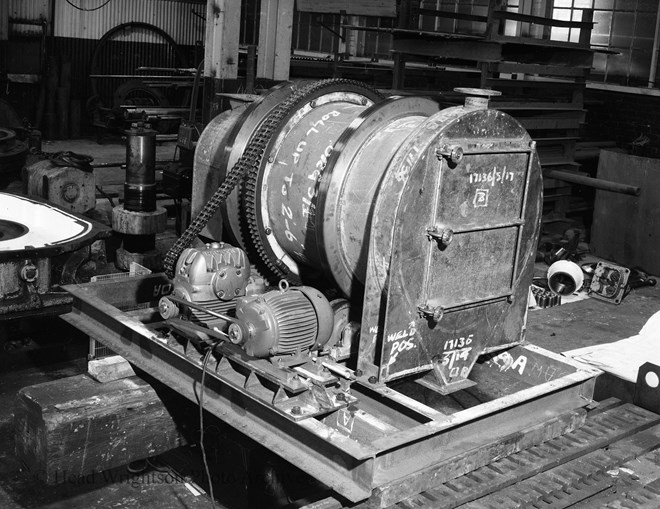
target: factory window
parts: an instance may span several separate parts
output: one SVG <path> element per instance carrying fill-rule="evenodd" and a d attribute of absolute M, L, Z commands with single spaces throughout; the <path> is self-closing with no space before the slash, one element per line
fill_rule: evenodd
<path fill-rule="evenodd" d="M 594 9 L 593 19 L 595 23 L 591 38 L 591 46 L 604 51 L 595 53 L 591 80 L 602 81 L 631 86 L 646 86 L 649 81 L 649 70 L 651 66 L 658 8 L 658 0 L 554 0 L 553 18 L 563 20 L 582 20 L 583 9 Z M 558 40 L 577 42 L 580 30 L 554 27 L 550 38 Z"/>

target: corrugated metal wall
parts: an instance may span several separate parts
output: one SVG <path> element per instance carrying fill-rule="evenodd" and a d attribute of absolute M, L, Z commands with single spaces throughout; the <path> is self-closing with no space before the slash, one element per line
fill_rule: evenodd
<path fill-rule="evenodd" d="M 55 0 L 54 25 L 54 35 L 58 37 L 88 39 L 100 39 L 107 31 L 116 26 L 131 21 L 150 23 L 164 30 L 179 44 L 192 46 L 197 41 L 203 41 L 204 29 L 205 4 L 200 4 L 169 0 L 111 0 L 107 6 L 96 11 L 86 12 L 76 9 L 63 0 Z M 50 15 L 50 0 L 0 0 L 10 2 L 9 17 L 35 20 L 42 17 L 48 19 Z M 71 0 L 72 3 L 86 9 L 101 6 L 105 0 Z M 148 34 L 143 34 L 129 40 L 136 42 L 162 42 L 157 38 Z M 19 25 L 14 28 L 19 34 L 35 30 L 25 25 Z"/>
<path fill-rule="evenodd" d="M 45 20 L 49 18 L 49 6 L 50 0 L 0 0 L 9 3 L 9 19 L 41 20 Z M 32 25 L 11 23 L 9 29 L 10 35 L 19 36 L 27 36 L 40 34 L 42 28 Z"/>

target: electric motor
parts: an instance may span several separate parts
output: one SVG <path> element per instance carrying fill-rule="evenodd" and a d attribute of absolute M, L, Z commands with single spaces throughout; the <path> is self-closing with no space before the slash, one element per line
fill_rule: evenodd
<path fill-rule="evenodd" d="M 313 288 L 305 286 L 290 288 L 284 283 L 279 290 L 270 291 L 264 294 L 242 298 L 238 300 L 236 311 L 237 322 L 229 326 L 229 337 L 232 342 L 242 345 L 248 354 L 257 357 L 266 357 L 280 355 L 299 355 L 310 350 L 317 350 L 323 347 L 332 335 L 334 323 L 334 315 L 331 305 L 321 292 Z"/>

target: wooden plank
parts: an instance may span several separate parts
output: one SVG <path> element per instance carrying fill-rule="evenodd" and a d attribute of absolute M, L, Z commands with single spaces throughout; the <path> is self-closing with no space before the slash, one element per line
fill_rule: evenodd
<path fill-rule="evenodd" d="M 417 14 L 422 15 L 451 19 L 468 21 L 485 23 L 489 20 L 487 16 L 481 16 L 477 15 L 458 12 L 421 8 L 416 10 Z"/>
<path fill-rule="evenodd" d="M 578 28 L 585 28 L 592 29 L 593 23 L 589 21 L 567 21 L 544 17 L 517 13 L 508 11 L 499 10 L 493 12 L 493 17 L 497 19 L 514 21 L 541 25 L 555 27 Z"/>
<path fill-rule="evenodd" d="M 603 191 L 596 191 L 591 244 L 594 253 L 603 258 L 630 267 L 639 266 L 651 274 L 660 275 L 660 192 L 660 160 L 629 155 L 609 150 L 601 150 L 600 155 L 597 176 L 599 178 L 641 187 L 642 191 L 638 197 Z"/>
<path fill-rule="evenodd" d="M 510 498 L 516 488 L 523 493 L 524 503 L 536 506 L 535 501 L 530 498 L 540 496 L 537 490 L 539 484 L 550 484 L 558 482 L 557 495 L 563 495 L 564 488 L 568 491 L 579 490 L 579 478 L 596 479 L 599 474 L 605 474 L 608 470 L 616 468 L 639 457 L 660 446 L 660 425 L 648 430 L 642 431 L 630 437 L 608 445 L 607 451 L 596 450 L 542 472 L 515 485 L 501 489 L 478 500 L 486 506 L 495 503 L 503 498 Z M 605 507 L 599 503 L 596 507 Z M 548 492 L 552 496 L 553 489 Z M 583 497 L 575 501 L 581 501 Z M 635 503 L 633 507 L 639 507 Z M 634 462 L 639 466 L 639 462 Z"/>
<path fill-rule="evenodd" d="M 384 508 L 401 501 L 415 494 L 431 489 L 435 486 L 456 478 L 490 463 L 496 459 L 501 458 L 520 451 L 526 448 L 546 441 L 579 428 L 584 423 L 586 412 L 580 409 L 562 415 L 543 423 L 529 427 L 490 443 L 481 446 L 420 471 L 404 479 L 381 486 L 376 489 L 369 502 L 372 506 Z"/>
<path fill-rule="evenodd" d="M 395 0 L 297 0 L 297 7 L 299 11 L 304 12 L 329 13 L 334 13 L 338 14 L 343 10 L 349 15 L 359 15 L 389 17 L 396 17 L 397 13 Z"/>
<path fill-rule="evenodd" d="M 538 474 L 580 458 L 585 455 L 607 446 L 618 441 L 617 452 L 624 451 L 624 456 L 619 456 L 619 461 L 634 457 L 660 445 L 660 416 L 631 405 L 624 405 L 587 420 L 587 424 L 605 422 L 612 415 L 633 408 L 647 416 L 642 420 L 620 428 L 609 430 L 607 426 L 599 428 L 599 432 L 588 435 L 579 429 L 569 435 L 573 440 L 567 441 L 560 437 L 552 442 L 552 447 L 542 444 L 496 461 L 469 474 L 479 478 L 480 482 L 472 482 L 469 478 L 463 484 L 459 478 L 451 482 L 463 488 L 449 499 L 444 499 L 443 508 L 452 509 L 466 503 L 497 492 L 522 480 L 530 478 Z M 491 475 L 493 470 L 502 474 L 495 476 Z M 435 490 L 430 490 L 430 495 L 434 494 Z M 482 475 L 482 470 L 489 473 Z"/>
<path fill-rule="evenodd" d="M 517 119 L 522 126 L 527 130 L 540 129 L 578 129 L 582 121 L 578 118 L 529 118 L 519 117 Z"/>
<path fill-rule="evenodd" d="M 9 2 L 3 0 L 0 4 L 0 41 L 8 40 L 9 34 Z"/>
<path fill-rule="evenodd" d="M 559 41 L 544 39 L 537 39 L 529 37 L 516 37 L 501 35 L 495 35 L 489 39 L 489 40 L 503 44 L 511 44 L 530 45 L 539 47 L 550 48 L 572 49 L 579 50 L 583 49 L 582 45 L 570 42 Z"/>
<path fill-rule="evenodd" d="M 585 77 L 590 72 L 590 67 L 586 63 L 581 66 L 564 66 L 560 65 L 528 64 L 504 62 L 491 64 L 491 72 L 533 74 L 556 76 L 577 77 Z"/>
<path fill-rule="evenodd" d="M 502 61 L 525 63 L 537 63 L 541 62 L 545 65 L 559 65 L 589 67 L 592 65 L 593 57 L 593 52 L 589 49 L 577 47 L 549 47 L 541 45 L 527 44 L 520 41 L 515 44 L 515 39 L 510 43 L 502 44 Z"/>
<path fill-rule="evenodd" d="M 583 87 L 583 85 L 570 81 L 553 80 L 533 79 L 522 79 L 524 80 L 511 79 L 489 78 L 488 82 L 491 86 L 498 87 L 516 88 L 514 87 L 535 89 L 544 88 L 550 88 L 554 90 L 562 89 L 563 90 L 572 90 L 578 87 Z"/>
<path fill-rule="evenodd" d="M 385 27 L 369 26 L 346 24 L 342 24 L 340 27 L 352 30 L 367 31 L 392 34 L 405 37 L 406 36 L 416 36 L 420 38 L 426 37 L 428 38 L 469 41 L 476 40 L 483 41 L 485 37 L 477 35 L 459 34 L 447 32 L 431 31 L 427 31 L 407 28 Z"/>
<path fill-rule="evenodd" d="M 550 143 L 566 141 L 574 141 L 579 139 L 579 136 L 577 134 L 574 136 L 569 136 L 547 137 L 534 137 L 534 140 L 539 144 L 546 143 Z"/>
<path fill-rule="evenodd" d="M 505 491 L 520 482 L 535 489 L 526 490 L 534 497 L 539 486 L 561 489 L 562 466 L 566 465 L 570 473 L 572 464 L 576 466 L 575 471 L 591 469 L 607 469 L 609 465 L 623 464 L 660 446 L 660 416 L 630 404 L 609 404 L 588 414 L 584 426 L 545 442 L 499 458 L 450 481 L 437 483 L 430 473 L 422 470 L 419 474 L 437 487 L 425 488 L 423 484 L 415 485 L 416 478 L 409 479 L 413 486 L 401 488 L 414 493 L 401 500 L 402 493 L 375 490 L 373 497 L 353 508 L 362 509 L 406 507 L 453 509 L 471 502 L 470 507 L 509 507 L 502 504 L 518 497 L 521 502 L 510 507 L 530 507 L 526 500 L 527 492 Z M 307 509 L 346 506 L 331 504 L 332 496 L 317 505 L 303 506 Z M 487 504 L 480 504 L 479 500 L 492 494 Z M 464 462 L 456 461 L 453 467 L 460 470 Z M 499 496 L 505 493 L 511 497 Z"/>
<path fill-rule="evenodd" d="M 17 456 L 36 477 L 49 484 L 68 482 L 80 477 L 161 453 L 184 444 L 185 440 L 180 433 L 174 420 L 153 388 L 140 378 L 133 377 L 102 384 L 85 375 L 79 375 L 24 388 L 19 391 L 14 417 L 16 450 Z"/>
<path fill-rule="evenodd" d="M 207 0 L 204 63 L 204 73 L 203 120 L 207 122 L 218 114 L 222 107 L 215 94 L 219 92 L 235 91 L 236 81 L 238 77 L 240 23 L 235 22 L 240 18 L 241 3 L 230 0 Z"/>
<path fill-rule="evenodd" d="M 453 58 L 474 61 L 488 62 L 501 60 L 501 48 L 496 44 L 478 40 L 472 41 L 431 40 L 433 39 L 424 40 L 416 38 L 407 38 L 395 35 L 393 43 L 393 50 L 405 53 L 416 55 L 432 56 L 444 58 Z"/>
<path fill-rule="evenodd" d="M 582 410 L 574 410 L 543 423 L 524 429 L 495 441 L 481 446 L 420 471 L 404 479 L 378 487 L 368 501 L 369 507 L 387 507 L 418 493 L 432 489 L 441 484 L 484 466 L 493 461 L 554 438 L 579 428 L 584 423 L 586 411 Z"/>
<path fill-rule="evenodd" d="M 544 158 L 541 162 L 542 167 L 554 167 L 558 166 L 565 167 L 569 167 L 572 169 L 580 168 L 582 166 L 574 161 L 566 159 L 560 159 Z"/>
<path fill-rule="evenodd" d="M 289 79 L 290 60 L 294 4 L 294 0 L 262 0 L 261 3 L 258 52 L 259 57 L 257 61 L 257 78 L 262 78 L 280 81 L 284 81 Z"/>
<path fill-rule="evenodd" d="M 566 102 L 538 102 L 531 100 L 525 101 L 508 102 L 490 101 L 490 107 L 501 110 L 510 111 L 570 111 L 585 112 L 588 111 L 574 104 Z"/>
<path fill-rule="evenodd" d="M 240 24 L 235 21 L 240 18 L 240 2 L 235 2 L 228 0 L 207 0 L 205 47 L 205 55 L 204 76 L 219 79 L 237 79 L 238 71 L 239 39 Z"/>

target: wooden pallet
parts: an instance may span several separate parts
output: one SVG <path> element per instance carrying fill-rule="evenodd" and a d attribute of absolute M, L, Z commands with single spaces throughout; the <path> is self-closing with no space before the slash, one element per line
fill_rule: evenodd
<path fill-rule="evenodd" d="M 624 481 L 630 481 L 633 477 L 619 476 L 622 468 L 639 468 L 632 461 L 639 459 L 647 466 L 660 464 L 660 416 L 629 403 L 623 404 L 617 400 L 608 400 L 587 415 L 584 426 L 574 431 L 493 462 L 395 503 L 376 494 L 369 501 L 356 505 L 346 505 L 331 497 L 306 505 L 303 509 L 330 509 L 417 508 L 452 509 L 567 508 L 602 493 Z M 626 484 L 630 495 L 651 507 L 660 507 L 659 470 L 653 475 L 638 479 L 636 484 Z M 594 507 L 638 507 L 619 504 L 620 498 L 606 501 L 608 505 L 594 505 Z"/>

